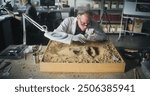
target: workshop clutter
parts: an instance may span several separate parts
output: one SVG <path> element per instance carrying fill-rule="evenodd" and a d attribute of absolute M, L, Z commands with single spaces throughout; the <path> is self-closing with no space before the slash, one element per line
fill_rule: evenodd
<path fill-rule="evenodd" d="M 10 74 L 10 72 L 8 71 L 10 71 L 12 67 L 11 62 L 7 62 L 3 59 L 1 60 L 0 61 L 0 78 L 5 78 L 9 76 Z"/>
<path fill-rule="evenodd" d="M 120 0 L 105 0 L 104 8 L 105 7 L 108 9 L 114 9 L 121 8 L 119 9 L 123 8 L 123 2 Z M 102 7 L 103 1 L 99 0 L 93 0 L 92 4 L 93 2 L 92 7 L 93 8 L 101 8 Z"/>
<path fill-rule="evenodd" d="M 121 29 L 120 24 L 110 24 L 112 25 L 108 24 L 103 24 L 102 27 L 104 32 L 107 33 L 118 33 L 125 28 L 124 27 L 123 25 Z"/>
<path fill-rule="evenodd" d="M 31 45 L 33 46 L 29 46 L 25 49 L 24 54 L 25 54 L 24 58 L 25 56 L 25 60 L 27 60 L 27 56 L 26 56 L 29 52 L 30 53 L 32 54 L 32 58 L 33 62 L 32 64 L 37 64 L 42 60 L 43 52 L 41 52 L 42 48 L 42 45 Z"/>
<path fill-rule="evenodd" d="M 0 58 L 5 59 L 20 59 L 24 57 L 24 50 L 26 49 L 26 45 L 10 45 L 0 53 Z"/>

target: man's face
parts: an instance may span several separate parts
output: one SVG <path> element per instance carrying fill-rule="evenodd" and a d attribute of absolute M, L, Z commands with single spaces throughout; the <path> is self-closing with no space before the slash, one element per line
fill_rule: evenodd
<path fill-rule="evenodd" d="M 82 14 L 84 15 L 79 15 L 77 18 L 77 23 L 81 30 L 84 31 L 88 28 L 89 22 L 90 22 L 89 17 L 87 14 Z"/>

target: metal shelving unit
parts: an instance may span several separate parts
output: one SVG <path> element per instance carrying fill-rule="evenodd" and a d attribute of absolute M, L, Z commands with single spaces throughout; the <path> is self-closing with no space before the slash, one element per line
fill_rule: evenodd
<path fill-rule="evenodd" d="M 121 37 L 123 32 L 125 35 L 127 32 L 132 34 L 133 35 L 135 33 L 141 34 L 150 35 L 150 34 L 146 33 L 139 32 L 135 32 L 132 30 L 133 31 L 126 30 L 127 28 L 128 23 L 127 21 L 128 19 L 132 19 L 134 22 L 136 19 L 149 20 L 150 20 L 150 2 L 147 0 L 125 0 L 124 3 L 124 7 L 122 13 L 121 21 L 120 26 L 121 29 L 123 25 L 123 23 L 125 27 L 123 31 L 122 29 L 119 33 L 118 41 Z M 146 9 L 147 7 L 149 9 Z M 144 8 L 145 6 L 146 8 Z"/>
<path fill-rule="evenodd" d="M 102 6 L 100 8 L 92 9 L 92 11 L 99 12 L 99 14 L 96 14 L 94 17 L 94 18 L 97 22 L 108 30 L 106 33 L 116 33 L 117 29 L 118 31 L 118 26 L 120 25 L 120 21 L 122 12 L 122 7 L 120 7 L 120 5 L 121 3 L 123 7 L 123 0 L 112 0 L 114 1 L 110 0 L 98 0 L 100 4 L 98 5 Z M 112 32 L 109 30 L 114 29 L 115 29 L 115 32 Z M 111 26 L 112 25 L 114 26 Z"/>

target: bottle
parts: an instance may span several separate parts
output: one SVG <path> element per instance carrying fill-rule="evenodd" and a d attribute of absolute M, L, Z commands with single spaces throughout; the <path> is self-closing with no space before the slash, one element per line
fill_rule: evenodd
<path fill-rule="evenodd" d="M 132 21 L 129 17 L 127 24 L 128 22 L 128 25 L 127 30 L 129 31 L 133 31 L 133 19 Z"/>

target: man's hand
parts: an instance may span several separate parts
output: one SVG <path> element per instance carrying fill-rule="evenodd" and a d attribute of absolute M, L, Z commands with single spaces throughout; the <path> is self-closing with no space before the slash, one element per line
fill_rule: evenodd
<path fill-rule="evenodd" d="M 87 38 L 87 40 L 92 41 L 102 41 L 107 40 L 107 36 L 104 34 L 92 34 L 94 35 L 89 35 Z"/>
<path fill-rule="evenodd" d="M 82 43 L 87 43 L 85 42 L 86 40 L 85 36 L 81 34 L 76 34 L 78 35 L 74 35 L 72 38 L 72 41 L 78 41 Z"/>

